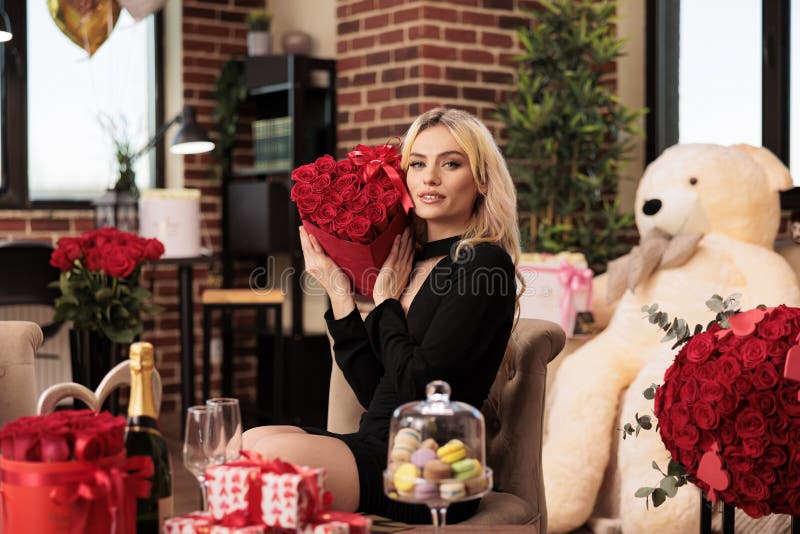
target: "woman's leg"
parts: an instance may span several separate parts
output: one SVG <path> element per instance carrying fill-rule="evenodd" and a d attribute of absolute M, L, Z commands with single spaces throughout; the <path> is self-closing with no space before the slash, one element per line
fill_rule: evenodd
<path fill-rule="evenodd" d="M 334 496 L 332 509 L 352 512 L 357 509 L 360 496 L 358 471 L 352 451 L 343 441 L 332 437 L 306 434 L 298 428 L 299 432 L 266 433 L 257 442 L 253 442 L 248 448 L 268 458 L 278 458 L 300 465 L 325 468 L 328 474 L 326 486 Z M 253 429 L 249 432 L 261 429 Z"/>
<path fill-rule="evenodd" d="M 244 432 L 242 436 L 242 448 L 245 450 L 251 450 L 256 443 L 262 439 L 269 436 L 273 436 L 277 434 L 291 433 L 292 434 L 304 434 L 305 431 L 295 426 L 281 425 L 273 425 L 269 426 L 255 427 Z"/>

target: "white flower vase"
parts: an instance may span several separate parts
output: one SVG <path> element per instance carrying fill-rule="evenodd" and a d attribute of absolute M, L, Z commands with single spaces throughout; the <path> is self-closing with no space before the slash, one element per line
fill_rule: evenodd
<path fill-rule="evenodd" d="M 248 56 L 254 56 L 269 55 L 271 52 L 271 39 L 270 32 L 266 31 L 248 31 L 247 38 Z"/>

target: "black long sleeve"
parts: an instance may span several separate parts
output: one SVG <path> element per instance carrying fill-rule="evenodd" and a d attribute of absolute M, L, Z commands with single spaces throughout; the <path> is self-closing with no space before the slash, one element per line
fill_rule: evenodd
<path fill-rule="evenodd" d="M 362 320 L 358 309 L 354 308 L 352 312 L 346 316 L 339 319 L 334 319 L 331 308 L 324 314 L 327 326 L 333 340 L 334 357 L 348 383 L 362 406 L 368 407 L 371 401 L 379 381 L 384 372 L 383 366 L 376 357 L 371 346 Z"/>
<path fill-rule="evenodd" d="M 474 257 L 463 264 L 453 263 L 447 283 L 440 284 L 432 279 L 432 286 L 441 285 L 433 291 L 440 296 L 430 321 L 423 338 L 418 342 L 410 332 L 407 319 L 399 302 L 394 299 L 388 299 L 375 308 L 366 318 L 364 324 L 375 353 L 383 364 L 389 381 L 393 385 L 400 403 L 423 399 L 425 387 L 430 380 L 441 379 L 450 383 L 454 398 L 459 398 L 479 407 L 487 395 L 503 357 L 513 323 L 515 291 L 514 265 L 506 252 L 495 245 L 478 245 L 474 250 Z M 408 319 L 417 303 L 413 302 Z"/>

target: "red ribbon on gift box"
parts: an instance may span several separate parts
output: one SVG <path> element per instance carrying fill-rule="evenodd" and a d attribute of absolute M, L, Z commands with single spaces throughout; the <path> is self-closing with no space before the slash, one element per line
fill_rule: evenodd
<path fill-rule="evenodd" d="M 111 518 L 111 533 L 128 532 L 135 532 L 136 504 L 135 499 L 125 499 L 132 496 L 143 498 L 150 494 L 151 488 L 150 479 L 154 472 L 152 458 L 145 456 L 135 456 L 124 460 L 121 465 L 105 467 L 89 464 L 87 470 L 79 473 L 31 473 L 8 471 L 2 471 L 2 481 L 7 484 L 32 487 L 45 486 L 57 486 L 50 493 L 51 500 L 58 505 L 74 505 L 77 510 L 78 520 L 72 525 L 71 533 L 80 534 L 86 531 L 86 527 L 93 506 L 104 507 Z"/>
<path fill-rule="evenodd" d="M 399 165 L 400 157 L 395 146 L 388 143 L 372 147 L 361 144 L 357 145 L 354 150 L 348 153 L 348 159 L 354 164 L 362 168 L 362 178 L 366 183 L 377 178 L 380 170 L 385 172 L 400 196 L 402 206 L 406 215 L 413 206 L 413 202 L 402 179 L 394 165 Z"/>

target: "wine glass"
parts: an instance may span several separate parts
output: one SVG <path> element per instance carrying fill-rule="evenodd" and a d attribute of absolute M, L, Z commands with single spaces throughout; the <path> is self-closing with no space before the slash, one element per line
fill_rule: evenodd
<path fill-rule="evenodd" d="M 185 436 L 183 450 L 183 464 L 198 480 L 201 490 L 203 511 L 207 511 L 207 493 L 205 477 L 206 466 L 221 464 L 225 459 L 225 451 L 222 427 L 221 410 L 218 406 L 199 405 L 188 408 L 185 429 Z"/>
<path fill-rule="evenodd" d="M 221 410 L 221 416 L 225 445 L 225 461 L 234 461 L 238 459 L 240 455 L 242 447 L 242 425 L 240 407 L 238 399 L 219 397 L 206 400 L 206 406 L 218 406 Z"/>

